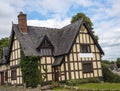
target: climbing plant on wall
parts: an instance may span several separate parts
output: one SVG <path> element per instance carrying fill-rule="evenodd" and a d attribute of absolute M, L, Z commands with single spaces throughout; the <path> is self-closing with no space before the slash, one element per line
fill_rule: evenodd
<path fill-rule="evenodd" d="M 48 69 L 45 67 L 46 66 L 39 63 L 39 72 L 40 76 L 39 74 L 40 84 L 42 84 L 44 82 L 47 77 L 47 73 Z M 42 73 L 43 70 L 44 73 Z"/>
<path fill-rule="evenodd" d="M 23 51 L 21 51 L 21 59 L 20 64 L 22 73 L 23 81 L 25 84 L 26 82 L 26 86 L 29 87 L 36 87 L 39 83 L 39 78 L 38 63 L 39 57 L 33 56 L 33 55 L 26 57 L 24 55 Z"/>

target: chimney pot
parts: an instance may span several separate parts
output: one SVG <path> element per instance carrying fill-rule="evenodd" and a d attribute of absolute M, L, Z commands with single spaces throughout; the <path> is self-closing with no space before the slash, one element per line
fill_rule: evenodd
<path fill-rule="evenodd" d="M 20 14 L 23 14 L 23 12 L 20 12 Z"/>

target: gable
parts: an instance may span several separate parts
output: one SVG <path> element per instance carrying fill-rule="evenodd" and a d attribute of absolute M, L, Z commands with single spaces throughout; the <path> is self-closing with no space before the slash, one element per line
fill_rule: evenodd
<path fill-rule="evenodd" d="M 77 35 L 71 48 L 70 52 L 86 53 L 90 53 L 89 57 L 91 54 L 93 57 L 94 60 L 96 55 L 97 60 L 100 60 L 101 50 L 99 50 L 99 49 L 92 37 L 89 32 L 89 30 L 87 30 L 84 24 L 83 24 L 79 30 L 78 34 Z M 89 49 L 87 50 L 85 49 L 84 51 L 83 48 L 85 48 L 86 47 Z M 76 55 L 74 55 L 74 56 L 76 60 Z M 94 54 L 96 51 L 97 53 L 94 55 Z M 71 53 L 69 54 L 72 55 Z"/>
<path fill-rule="evenodd" d="M 37 49 L 40 48 L 53 48 L 53 46 L 51 42 L 50 41 L 47 36 L 44 36 L 44 37 L 41 43 L 38 47 Z"/>
<path fill-rule="evenodd" d="M 52 56 L 53 54 L 53 48 L 54 48 L 47 36 L 44 36 L 44 37 L 40 45 L 36 48 L 37 50 L 40 54 L 40 56 Z"/>
<path fill-rule="evenodd" d="M 104 54 L 104 52 L 102 51 L 100 46 L 92 33 L 92 31 L 88 30 L 88 29 L 84 23 L 79 30 L 79 32 L 76 38 L 76 43 L 80 43 L 79 42 L 82 44 L 93 44 L 90 46 L 91 50 L 92 51 L 97 50 L 95 51 L 102 53 L 100 54 Z M 91 46 L 95 44 L 96 45 L 94 49 L 93 46 Z"/>
<path fill-rule="evenodd" d="M 70 68 L 68 69 L 72 70 L 71 74 L 72 72 L 72 77 L 74 77 L 78 74 L 75 72 L 72 71 L 74 70 L 80 70 L 80 78 L 92 77 L 102 76 L 101 63 L 101 55 L 100 51 L 95 43 L 95 42 L 92 37 L 90 33 L 89 34 L 89 29 L 88 31 L 86 27 L 86 30 L 83 32 L 81 32 L 83 28 L 82 27 L 86 25 L 83 24 L 79 29 L 78 34 L 77 34 L 75 39 L 74 40 L 73 44 L 69 53 L 70 54 L 65 55 L 65 64 L 67 61 L 70 65 Z M 90 62 L 93 67 L 93 72 L 84 73 L 83 70 L 83 63 L 86 62 Z M 82 48 L 81 44 L 84 45 L 89 45 L 91 50 L 86 52 L 82 52 L 81 50 Z"/>
<path fill-rule="evenodd" d="M 10 57 L 9 62 L 10 60 L 10 66 L 12 66 L 19 65 L 21 54 L 20 53 L 21 51 L 20 44 L 15 35 L 14 35 L 12 44 L 10 52 Z"/>

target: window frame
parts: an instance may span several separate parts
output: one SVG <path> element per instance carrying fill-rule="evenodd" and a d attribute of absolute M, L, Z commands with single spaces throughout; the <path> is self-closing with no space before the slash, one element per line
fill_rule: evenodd
<path fill-rule="evenodd" d="M 93 66 L 92 62 L 83 62 L 82 65 L 82 69 L 83 73 L 92 73 L 93 71 Z"/>
<path fill-rule="evenodd" d="M 9 80 L 8 79 L 8 71 L 5 71 L 5 81 Z"/>
<path fill-rule="evenodd" d="M 83 53 L 91 53 L 91 49 L 90 44 L 80 44 L 80 52 Z"/>
<path fill-rule="evenodd" d="M 11 80 L 16 80 L 17 78 L 17 70 L 16 69 L 12 69 L 11 72 Z"/>

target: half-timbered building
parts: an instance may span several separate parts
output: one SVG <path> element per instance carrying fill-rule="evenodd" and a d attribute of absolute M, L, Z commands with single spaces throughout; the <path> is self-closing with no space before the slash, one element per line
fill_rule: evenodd
<path fill-rule="evenodd" d="M 38 61 L 41 67 L 40 71 L 41 71 L 42 74 L 47 74 L 47 75 L 44 81 L 45 82 L 49 82 L 53 81 L 64 82 L 68 80 L 75 79 L 82 79 L 96 77 L 102 79 L 101 57 L 101 55 L 104 55 L 104 53 L 94 36 L 90 29 L 86 23 L 83 19 L 79 20 L 76 22 L 68 25 L 60 29 L 53 28 L 49 28 L 32 26 L 28 26 L 27 24 L 26 15 L 21 12 L 18 16 L 18 24 L 13 24 L 12 27 L 11 35 L 10 40 L 10 44 L 9 48 L 4 49 L 3 51 L 7 50 L 7 53 L 4 53 L 3 57 L 0 62 L 0 83 L 3 84 L 8 84 L 15 85 L 13 84 L 22 85 L 22 83 L 23 85 L 21 67 L 20 69 L 21 50 L 23 51 L 25 56 L 30 56 L 32 55 L 39 56 L 39 60 Z M 47 69 L 47 73 L 46 72 L 42 69 Z"/>

